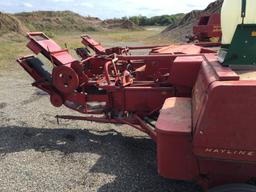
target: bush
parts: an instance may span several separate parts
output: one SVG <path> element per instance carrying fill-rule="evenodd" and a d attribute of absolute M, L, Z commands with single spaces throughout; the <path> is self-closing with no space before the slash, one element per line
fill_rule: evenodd
<path fill-rule="evenodd" d="M 177 14 L 173 15 L 168 15 L 156 16 L 148 18 L 149 17 L 138 15 L 140 16 L 134 16 L 127 18 L 131 21 L 138 25 L 143 26 L 152 26 L 157 25 L 164 26 L 176 24 L 184 15 L 185 14 Z"/>

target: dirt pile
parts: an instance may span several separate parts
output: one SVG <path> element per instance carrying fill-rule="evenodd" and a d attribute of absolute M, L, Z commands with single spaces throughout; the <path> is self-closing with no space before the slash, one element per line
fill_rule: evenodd
<path fill-rule="evenodd" d="M 14 16 L 10 15 L 11 14 L 1 13 L 0 11 L 0 35 L 12 32 L 15 32 L 20 34 L 24 34 L 27 30 L 27 28 L 23 25 L 21 21 Z"/>
<path fill-rule="evenodd" d="M 102 20 L 96 17 L 85 17 L 73 12 L 69 11 L 37 11 L 33 12 L 26 12 L 14 14 L 5 14 L 0 12 L 0 35 L 11 32 L 23 34 L 27 31 L 43 31 L 49 35 L 56 33 L 71 32 L 82 32 L 99 31 L 113 29 L 130 29 L 128 30 L 141 29 L 136 24 L 131 21 L 127 20 L 119 19 L 115 19 L 102 21 Z"/>
<path fill-rule="evenodd" d="M 191 34 L 192 34 L 193 26 L 197 24 L 198 20 L 201 15 L 205 15 L 215 13 L 220 12 L 222 6 L 223 0 L 218 0 L 214 2 L 208 5 L 208 6 L 205 10 L 199 11 L 201 10 L 196 10 L 192 11 L 184 16 L 177 24 L 178 25 L 173 25 L 166 28 L 160 35 L 166 38 L 171 39 L 172 39 L 177 42 L 184 41 L 186 41 L 185 36 Z"/>
<path fill-rule="evenodd" d="M 118 19 L 108 19 L 110 20 L 106 20 L 102 22 L 103 27 L 110 29 L 116 29 L 114 28 L 121 29 L 127 29 L 131 30 L 140 29 L 140 27 L 130 20 Z"/>
<path fill-rule="evenodd" d="M 86 32 L 87 31 L 95 31 L 100 29 L 100 26 L 101 20 L 97 18 L 93 17 L 84 17 L 76 13 L 69 11 L 38 11 L 36 12 L 19 13 L 14 15 L 30 30 L 33 31 L 47 31 L 56 32 L 56 31 L 60 32 L 65 31 L 65 32 L 76 31 Z"/>

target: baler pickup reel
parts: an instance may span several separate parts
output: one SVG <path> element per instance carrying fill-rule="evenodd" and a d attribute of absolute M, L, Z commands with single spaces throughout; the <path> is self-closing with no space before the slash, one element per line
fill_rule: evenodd
<path fill-rule="evenodd" d="M 36 54 L 42 53 L 51 63 L 53 68 L 52 73 L 45 70 L 44 65 L 39 59 L 34 56 L 22 57 L 17 60 L 24 69 L 32 76 L 35 81 L 33 85 L 46 92 L 50 95 L 50 101 L 55 107 L 59 107 L 63 105 L 74 110 L 84 114 L 102 114 L 101 118 L 89 117 L 82 117 L 82 119 L 103 122 L 125 123 L 133 125 L 145 121 L 137 118 L 143 118 L 150 116 L 160 109 L 165 98 L 173 95 L 173 88 L 165 85 L 171 84 L 167 80 L 168 66 L 162 69 L 162 74 L 155 75 L 152 69 L 148 71 L 146 75 L 144 73 L 142 80 L 136 79 L 136 74 L 142 73 L 139 69 L 137 72 L 134 68 L 140 68 L 145 66 L 145 62 L 156 61 L 156 55 L 146 61 L 142 57 L 122 56 L 114 54 L 112 55 L 96 55 L 88 57 L 81 61 L 76 60 L 69 52 L 68 49 L 62 49 L 58 44 L 41 32 L 28 33 L 29 42 L 26 46 Z M 138 109 L 138 103 L 142 98 L 144 101 Z M 171 59 L 164 56 L 163 61 Z M 135 103 L 133 97 L 140 99 Z M 76 119 L 79 117 L 70 117 L 69 118 Z M 150 78 L 152 80 L 144 80 Z"/>

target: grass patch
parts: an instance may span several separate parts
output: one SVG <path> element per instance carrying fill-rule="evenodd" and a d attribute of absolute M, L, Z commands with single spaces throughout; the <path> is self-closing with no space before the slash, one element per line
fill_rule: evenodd
<path fill-rule="evenodd" d="M 14 69 L 16 69 L 16 59 L 19 57 L 30 54 L 32 53 L 26 48 L 26 38 L 22 36 L 18 36 L 14 34 L 9 34 L 0 38 L 1 43 L 0 44 L 0 69 L 7 68 L 11 70 Z"/>

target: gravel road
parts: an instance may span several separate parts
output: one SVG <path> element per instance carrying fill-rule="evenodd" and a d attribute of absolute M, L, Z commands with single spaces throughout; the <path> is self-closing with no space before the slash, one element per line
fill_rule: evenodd
<path fill-rule="evenodd" d="M 0 70 L 0 152 L 0 191 L 9 192 L 19 191 L 30 192 L 43 192 L 47 191 L 51 192 L 56 191 L 62 192 L 71 191 L 77 192 L 106 191 L 147 191 L 162 192 L 166 191 L 177 192 L 197 192 L 198 188 L 190 183 L 176 181 L 166 180 L 157 175 L 155 144 L 145 135 L 127 126 L 118 126 L 106 124 L 100 124 L 88 122 L 68 121 L 61 120 L 59 126 L 53 116 L 58 115 L 76 113 L 65 108 L 55 108 L 50 104 L 48 96 L 30 85 L 32 81 L 28 75 L 19 67 L 14 67 L 15 71 L 6 71 Z"/>

